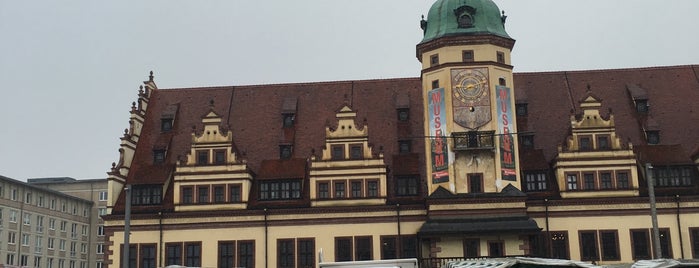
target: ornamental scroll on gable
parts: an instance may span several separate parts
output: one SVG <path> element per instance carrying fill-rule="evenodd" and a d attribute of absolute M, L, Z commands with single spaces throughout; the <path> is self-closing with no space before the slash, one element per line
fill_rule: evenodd
<path fill-rule="evenodd" d="M 600 112 L 601 102 L 599 98 L 595 97 L 592 93 L 588 92 L 588 95 L 580 101 L 580 108 L 583 114 L 570 116 L 571 134 L 568 138 L 566 144 L 569 151 L 602 150 L 612 150 L 629 149 L 631 145 L 623 144 L 616 133 L 615 128 L 614 116 L 610 110 L 609 114 L 607 119 L 603 118 Z"/>
<path fill-rule="evenodd" d="M 201 132 L 193 131 L 192 136 L 192 145 L 190 151 L 187 156 L 187 165 L 202 164 L 228 164 L 237 162 L 235 153 L 233 149 L 233 138 L 232 131 L 221 129 L 222 118 L 212 109 L 202 119 L 204 128 Z M 206 152 L 207 158 L 205 163 L 200 163 L 205 159 L 199 159 L 203 155 L 202 152 Z"/>
<path fill-rule="evenodd" d="M 372 148 L 368 144 L 368 126 L 366 125 L 359 127 L 355 124 L 356 114 L 349 106 L 344 105 L 336 115 L 338 121 L 337 128 L 332 128 L 326 125 L 326 140 L 321 159 L 323 160 L 354 159 L 372 159 Z M 333 156 L 333 152 L 334 148 L 342 148 L 342 157 Z M 358 148 L 361 148 L 361 151 L 357 152 Z"/>

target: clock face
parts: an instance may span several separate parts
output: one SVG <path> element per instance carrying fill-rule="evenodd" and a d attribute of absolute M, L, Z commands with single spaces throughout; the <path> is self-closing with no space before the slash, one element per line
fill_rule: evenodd
<path fill-rule="evenodd" d="M 464 103 L 471 103 L 479 101 L 484 96 L 485 96 L 488 90 L 488 76 L 479 69 L 466 69 L 457 74 L 454 78 L 454 82 L 455 82 L 453 90 L 454 98 Z"/>

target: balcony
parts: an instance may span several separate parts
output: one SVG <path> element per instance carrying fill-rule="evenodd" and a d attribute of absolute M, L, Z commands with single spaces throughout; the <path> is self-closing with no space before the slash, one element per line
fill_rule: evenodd
<path fill-rule="evenodd" d="M 470 131 L 468 132 L 453 132 L 452 136 L 454 143 L 453 151 L 463 151 L 486 150 L 494 150 L 494 131 Z"/>

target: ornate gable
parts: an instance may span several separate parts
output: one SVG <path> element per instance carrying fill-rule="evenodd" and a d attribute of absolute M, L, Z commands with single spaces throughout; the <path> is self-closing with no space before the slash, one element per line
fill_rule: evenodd
<path fill-rule="evenodd" d="M 638 181 L 637 162 L 631 143 L 624 144 L 616 133 L 614 117 L 610 109 L 608 118 L 604 118 L 600 112 L 602 105 L 600 99 L 588 91 L 587 96 L 580 101 L 581 115 L 570 115 L 571 133 L 563 145 L 559 145 L 554 167 L 562 197 L 584 197 L 633 196 L 637 196 L 639 186 Z"/>
<path fill-rule="evenodd" d="M 174 201 L 177 211 L 227 209 L 246 209 L 253 175 L 248 169 L 246 161 L 237 158 L 234 145 L 232 132 L 221 127 L 222 118 L 212 109 L 202 117 L 203 130 L 199 131 L 193 130 L 191 137 L 192 144 L 189 152 L 183 161 L 178 161 L 174 178 Z"/>
<path fill-rule="evenodd" d="M 368 125 L 357 127 L 355 120 L 357 114 L 348 105 L 344 105 L 335 115 L 338 123 L 336 128 L 326 127 L 325 145 L 319 158 L 315 156 L 311 156 L 310 179 L 310 193 L 313 206 L 356 205 L 384 204 L 386 200 L 386 181 L 387 170 L 382 153 L 374 155 L 368 141 Z"/>

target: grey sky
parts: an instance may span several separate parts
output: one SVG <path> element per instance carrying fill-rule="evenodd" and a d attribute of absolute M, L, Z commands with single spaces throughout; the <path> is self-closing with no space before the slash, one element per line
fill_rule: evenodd
<path fill-rule="evenodd" d="M 135 100 L 138 87 L 152 69 L 155 73 L 155 82 L 162 88 L 388 78 L 419 76 L 420 68 L 415 56 L 415 46 L 423 36 L 419 26 L 420 15 L 426 14 L 433 1 L 417 0 L 356 0 L 350 1 L 306 0 L 284 1 L 104 1 L 84 0 L 50 1 L 18 1 L 0 0 L 0 89 L 3 93 L 0 108 L 0 174 L 20 180 L 37 177 L 67 176 L 78 178 L 104 178 L 112 163 L 118 160 L 119 138 L 127 126 L 131 102 Z M 697 33 L 699 0 L 600 0 L 578 1 L 546 0 L 495 0 L 508 16 L 506 30 L 517 41 L 512 60 L 516 72 L 549 71 L 693 64 L 699 64 L 699 37 Z"/>

